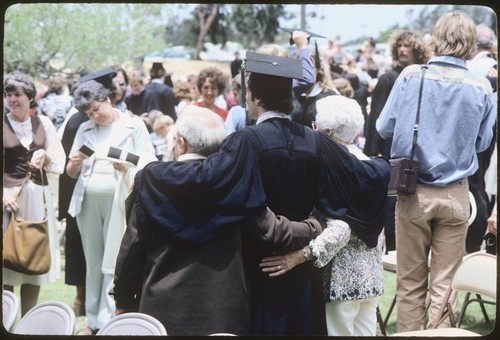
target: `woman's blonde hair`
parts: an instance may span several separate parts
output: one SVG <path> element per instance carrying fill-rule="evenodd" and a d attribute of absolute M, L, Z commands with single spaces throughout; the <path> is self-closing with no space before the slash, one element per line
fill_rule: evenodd
<path fill-rule="evenodd" d="M 334 85 L 336 90 L 338 91 L 341 96 L 344 96 L 348 98 L 353 98 L 354 96 L 354 90 L 348 80 L 344 78 L 337 78 L 332 81 L 333 85 Z"/>
<path fill-rule="evenodd" d="M 434 26 L 429 43 L 433 50 L 436 56 L 451 56 L 467 60 L 472 58 L 476 52 L 476 27 L 474 22 L 468 15 L 461 11 L 454 11 L 444 15 L 439 18 Z"/>
<path fill-rule="evenodd" d="M 161 114 L 163 115 L 158 116 L 154 119 L 152 129 L 156 132 L 160 129 L 162 124 L 166 124 L 169 126 L 173 125 L 174 123 L 173 117 L 166 115 Z"/>

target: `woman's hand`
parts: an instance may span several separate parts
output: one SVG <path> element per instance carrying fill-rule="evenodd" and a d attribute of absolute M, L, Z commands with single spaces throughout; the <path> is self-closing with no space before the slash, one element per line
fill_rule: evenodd
<path fill-rule="evenodd" d="M 75 153 L 70 159 L 66 167 L 66 170 L 68 175 L 73 178 L 77 178 L 81 170 L 82 164 L 86 157 L 79 153 Z"/>
<path fill-rule="evenodd" d="M 306 261 L 305 260 L 302 248 L 299 250 L 283 255 L 273 256 L 264 258 L 261 262 L 259 266 L 263 268 L 262 271 L 266 273 L 269 273 L 269 277 L 276 277 L 284 274 L 288 271 L 292 269 L 296 266 Z"/>
<path fill-rule="evenodd" d="M 30 165 L 34 168 L 36 169 L 40 169 L 45 165 L 46 153 L 44 149 L 39 149 L 34 152 L 30 161 Z"/>
<path fill-rule="evenodd" d="M 125 165 L 121 163 L 115 163 L 117 162 L 113 163 L 113 165 L 114 169 L 120 172 L 122 172 L 122 173 L 127 171 L 128 169 Z"/>
<path fill-rule="evenodd" d="M 299 50 L 307 47 L 309 42 L 308 39 L 309 35 L 305 32 L 301 31 L 296 31 L 292 32 L 292 39 L 296 45 L 297 49 Z"/>
<path fill-rule="evenodd" d="M 18 202 L 17 201 L 17 197 L 6 195 L 5 190 L 3 193 L 3 207 L 4 211 L 11 212 L 16 212 L 19 208 Z"/>
<path fill-rule="evenodd" d="M 487 223 L 487 229 L 488 231 L 496 236 L 497 234 L 497 215 L 496 213 L 492 213 L 490 217 L 488 218 Z"/>
<path fill-rule="evenodd" d="M 120 315 L 126 313 L 126 311 L 127 310 L 123 309 L 116 308 L 115 311 L 115 315 Z"/>

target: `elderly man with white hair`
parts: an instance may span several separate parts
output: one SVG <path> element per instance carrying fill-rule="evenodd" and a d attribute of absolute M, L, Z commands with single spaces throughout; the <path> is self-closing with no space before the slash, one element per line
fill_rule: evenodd
<path fill-rule="evenodd" d="M 311 241 L 305 251 L 311 253 L 314 259 L 314 266 L 323 269 L 325 308 L 328 336 L 376 336 L 376 310 L 378 299 L 383 293 L 382 243 L 380 239 L 376 247 L 370 248 L 358 237 L 344 221 L 332 219 L 326 219 L 326 227 L 318 237 Z M 335 95 L 323 98 L 317 101 L 316 105 L 317 111 L 316 120 L 313 124 L 314 129 L 326 134 L 339 144 L 346 146 L 348 150 L 360 159 L 369 159 L 357 146 L 353 144 L 353 140 L 363 127 L 364 119 L 359 105 L 355 100 L 341 96 Z M 282 273 L 273 273 L 273 269 L 267 265 L 279 262 L 288 270 L 306 261 L 302 250 L 285 255 L 270 257 L 263 260 L 261 264 L 264 272 L 269 272 L 271 276 L 278 276 Z"/>

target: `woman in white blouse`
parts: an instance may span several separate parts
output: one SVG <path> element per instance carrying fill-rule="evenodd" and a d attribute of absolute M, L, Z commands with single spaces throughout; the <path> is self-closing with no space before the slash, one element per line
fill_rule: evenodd
<path fill-rule="evenodd" d="M 45 212 L 43 195 L 45 195 L 47 210 L 51 265 L 49 272 L 41 275 L 26 275 L 3 267 L 3 282 L 4 288 L 13 291 L 14 287 L 20 284 L 21 314 L 25 315 L 37 302 L 41 284 L 56 281 L 60 274 L 60 254 L 54 207 L 47 179 L 46 173 L 61 174 L 64 168 L 65 154 L 55 128 L 50 119 L 45 116 L 30 116 L 30 103 L 34 101 L 36 96 L 36 91 L 34 83 L 30 76 L 18 71 L 14 71 L 6 76 L 4 83 L 4 103 L 8 110 L 3 123 L 4 160 L 3 213 L 3 232 L 5 232 L 10 219 L 11 212 L 15 211 L 26 220 L 39 221 L 43 220 Z M 26 182 L 18 198 L 17 196 L 26 177 Z M 43 168 L 43 174 L 38 170 Z"/>
<path fill-rule="evenodd" d="M 113 282 L 114 268 L 125 227 L 124 201 L 129 191 L 136 171 L 148 163 L 157 160 L 146 126 L 140 118 L 129 116 L 112 107 L 108 91 L 101 83 L 91 80 L 79 85 L 74 95 L 75 107 L 91 119 L 81 124 L 76 134 L 70 153 L 66 169 L 69 176 L 78 179 L 71 199 L 68 212 L 71 216 L 76 217 L 79 230 L 81 234 L 87 269 L 86 278 L 86 298 L 85 305 L 88 326 L 78 334 L 84 335 L 95 335 L 97 331 L 115 315 L 114 299 L 109 295 Z M 107 157 L 111 146 L 121 150 L 121 155 L 111 159 Z M 133 166 L 123 160 L 130 154 L 139 156 L 138 162 Z M 82 152 L 83 149 L 91 149 L 94 153 Z"/>
<path fill-rule="evenodd" d="M 376 336 L 376 310 L 378 299 L 383 293 L 382 243 L 380 238 L 377 247 L 369 248 L 357 235 L 352 232 L 348 224 L 340 220 L 326 219 L 326 227 L 320 235 L 301 250 L 280 256 L 275 256 L 263 259 L 260 267 L 272 277 L 281 275 L 307 260 L 314 260 L 314 265 L 323 269 L 324 284 L 325 308 L 328 336 Z M 316 104 L 317 111 L 316 120 L 313 124 L 314 129 L 325 133 L 338 143 L 346 146 L 349 151 L 360 159 L 369 159 L 353 143 L 354 139 L 362 129 L 364 120 L 360 107 L 355 100 L 338 95 L 334 95 L 319 99 Z"/>

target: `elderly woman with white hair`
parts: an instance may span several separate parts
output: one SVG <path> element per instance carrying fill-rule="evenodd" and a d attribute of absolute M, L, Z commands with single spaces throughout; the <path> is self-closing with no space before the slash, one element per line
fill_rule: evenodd
<path fill-rule="evenodd" d="M 264 272 L 269 272 L 271 276 L 278 276 L 283 272 L 275 272 L 274 268 L 277 262 L 288 271 L 309 259 L 314 260 L 314 266 L 323 269 L 325 308 L 328 336 L 376 336 L 376 310 L 379 298 L 383 293 L 382 245 L 380 238 L 377 247 L 370 248 L 352 231 L 348 224 L 340 220 L 326 219 L 326 227 L 320 235 L 309 243 L 309 247 L 284 255 L 265 258 L 261 264 Z M 316 102 L 317 111 L 316 120 L 313 124 L 314 129 L 326 134 L 336 142 L 347 147 L 349 151 L 360 159 L 368 159 L 352 141 L 363 127 L 364 119 L 359 105 L 355 100 L 337 95 L 322 98 Z"/>

